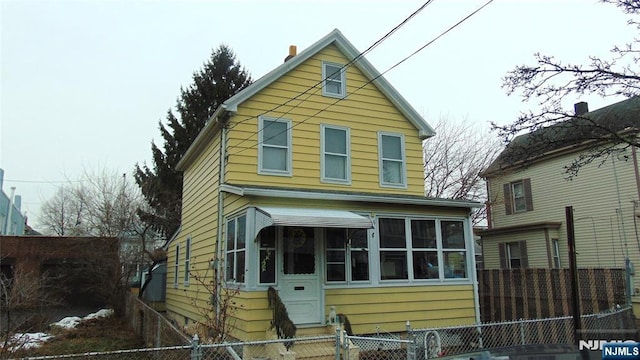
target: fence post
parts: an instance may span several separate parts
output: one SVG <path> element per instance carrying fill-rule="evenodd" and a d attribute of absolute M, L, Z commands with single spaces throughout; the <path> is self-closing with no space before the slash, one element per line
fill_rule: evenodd
<path fill-rule="evenodd" d="M 520 335 L 521 341 L 521 345 L 526 345 L 526 337 L 525 330 L 524 321 L 521 317 L 519 320 Z"/>
<path fill-rule="evenodd" d="M 201 360 L 202 358 L 202 350 L 199 343 L 199 338 L 197 334 L 195 334 L 192 339 L 191 344 L 191 353 L 190 359 L 193 360 Z"/>
<path fill-rule="evenodd" d="M 156 347 L 160 347 L 162 346 L 161 339 L 161 323 L 162 319 L 160 314 L 158 313 L 156 325 Z"/>
<path fill-rule="evenodd" d="M 341 341 L 340 337 L 341 337 L 340 323 L 338 322 L 335 326 L 335 335 L 336 333 L 335 342 L 335 360 L 340 360 L 341 346 Z"/>
<path fill-rule="evenodd" d="M 476 330 L 478 334 L 478 345 L 479 349 L 483 349 L 484 348 L 483 343 L 482 324 L 482 322 L 478 322 L 477 325 Z"/>
<path fill-rule="evenodd" d="M 407 348 L 407 360 L 415 360 L 416 358 L 416 337 L 411 327 L 410 321 L 406 321 L 407 339 L 411 341 L 408 345 Z"/>

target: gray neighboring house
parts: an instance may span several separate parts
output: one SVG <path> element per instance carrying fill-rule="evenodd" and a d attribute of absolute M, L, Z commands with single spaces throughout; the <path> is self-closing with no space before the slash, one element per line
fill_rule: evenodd
<path fill-rule="evenodd" d="M 11 187 L 9 195 L 6 193 L 4 187 L 4 170 L 0 168 L 0 235 L 24 235 L 25 231 L 26 216 L 21 211 L 21 195 L 15 195 L 15 187 Z"/>

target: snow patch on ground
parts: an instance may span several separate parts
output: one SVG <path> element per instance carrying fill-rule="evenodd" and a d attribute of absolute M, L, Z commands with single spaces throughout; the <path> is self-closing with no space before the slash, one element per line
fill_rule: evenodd
<path fill-rule="evenodd" d="M 51 324 L 52 327 L 59 327 L 67 329 L 71 329 L 76 327 L 82 320 L 82 318 L 74 316 L 70 317 L 66 317 L 57 322 Z"/>
<path fill-rule="evenodd" d="M 43 343 L 47 341 L 53 337 L 52 335 L 45 333 L 39 332 L 37 333 L 18 333 L 14 334 L 11 340 L 13 344 L 20 345 L 16 347 L 26 349 L 34 348 L 39 347 Z"/>
<path fill-rule="evenodd" d="M 15 350 L 20 349 L 27 349 L 39 347 L 45 342 L 53 338 L 55 336 L 45 333 L 39 332 L 37 333 L 18 333 L 14 334 L 11 340 L 11 348 Z M 78 326 L 81 322 L 94 319 L 109 317 L 113 315 L 113 310 L 109 309 L 103 309 L 93 313 L 92 313 L 82 318 L 76 316 L 66 317 L 57 322 L 51 324 L 51 327 L 55 327 L 67 329 L 72 329 Z"/>

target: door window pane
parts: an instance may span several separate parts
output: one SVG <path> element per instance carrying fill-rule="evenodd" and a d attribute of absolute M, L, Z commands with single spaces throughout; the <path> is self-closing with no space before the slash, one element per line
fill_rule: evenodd
<path fill-rule="evenodd" d="M 284 254 L 283 258 L 284 274 L 315 274 L 315 253 L 314 228 L 292 227 L 286 227 L 284 230 Z"/>

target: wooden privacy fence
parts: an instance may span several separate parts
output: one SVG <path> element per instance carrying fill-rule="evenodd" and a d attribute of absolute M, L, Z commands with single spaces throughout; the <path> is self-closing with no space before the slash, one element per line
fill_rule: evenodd
<path fill-rule="evenodd" d="M 526 269 L 492 269 L 478 270 L 479 295 L 481 318 L 482 322 L 509 321 L 519 319 L 535 319 L 566 316 L 571 315 L 571 277 L 569 269 L 524 268 Z M 625 270 L 620 268 L 583 268 L 578 270 L 581 314 L 593 314 L 608 310 L 617 305 L 623 305 L 625 301 Z"/>

